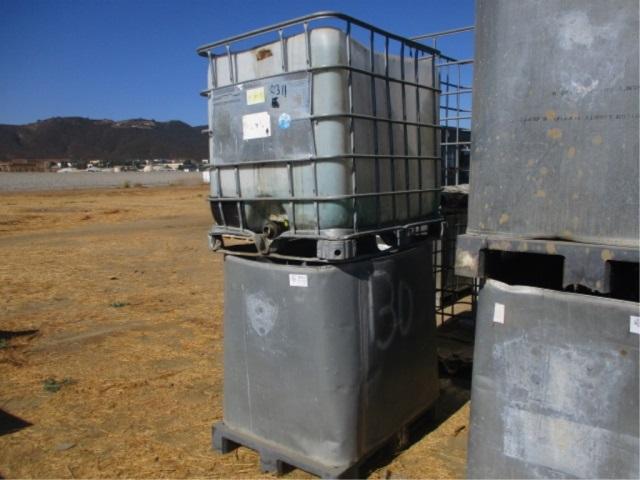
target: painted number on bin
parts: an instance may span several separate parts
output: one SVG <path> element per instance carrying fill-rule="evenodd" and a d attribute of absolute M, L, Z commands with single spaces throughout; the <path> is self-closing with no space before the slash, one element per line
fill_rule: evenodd
<path fill-rule="evenodd" d="M 308 280 L 307 275 L 303 274 L 289 274 L 289 285 L 293 287 L 304 287 L 304 288 L 308 287 Z"/>
<path fill-rule="evenodd" d="M 287 95 L 287 85 L 285 84 L 271 84 L 269 88 L 269 91 L 272 96 L 279 96 L 286 97 Z"/>

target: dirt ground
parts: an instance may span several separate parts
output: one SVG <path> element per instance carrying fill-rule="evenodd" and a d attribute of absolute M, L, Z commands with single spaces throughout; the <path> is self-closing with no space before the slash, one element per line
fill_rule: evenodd
<path fill-rule="evenodd" d="M 207 251 L 206 232 L 211 222 L 204 186 L 0 194 L 0 448 L 0 478 L 99 478 L 114 477 L 149 478 L 222 477 L 249 478 L 272 477 L 260 472 L 257 454 L 244 448 L 224 456 L 210 450 L 211 424 L 222 418 L 222 346 L 223 284 L 222 257 Z M 416 442 L 403 451 L 375 461 L 371 477 L 453 478 L 464 477 L 469 409 L 466 379 L 448 378 L 442 381 L 442 395 L 435 420 L 417 435 Z M 311 477 L 295 469 L 287 477 Z"/>

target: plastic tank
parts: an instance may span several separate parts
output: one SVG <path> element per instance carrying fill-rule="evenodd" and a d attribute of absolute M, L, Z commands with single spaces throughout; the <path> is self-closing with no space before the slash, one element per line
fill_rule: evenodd
<path fill-rule="evenodd" d="M 478 0 L 472 141 L 473 145 L 468 233 L 492 233 L 529 238 L 550 238 L 589 243 L 637 247 L 639 235 L 639 143 L 639 6 L 636 0 L 603 1 L 599 0 L 535 0 L 524 2 L 505 0 Z"/>
<path fill-rule="evenodd" d="M 351 235 L 438 220 L 439 184 L 436 82 L 433 75 L 433 51 L 426 47 L 376 29 L 370 36 L 366 25 L 349 17 L 339 16 L 347 21 L 345 29 L 324 26 L 283 37 L 279 40 L 237 52 L 231 50 L 215 55 L 211 46 L 201 47 L 200 52 L 209 56 L 209 114 L 212 212 L 217 225 L 213 232 L 250 235 L 267 233 L 269 237 L 345 238 Z M 354 36 L 355 25 L 362 26 L 360 39 L 374 39 L 366 46 Z M 274 31 L 285 27 L 275 26 L 263 30 Z M 287 27 L 303 22 L 288 22 Z"/>
<path fill-rule="evenodd" d="M 430 242 L 422 242 L 420 246 L 372 259 L 346 263 L 340 266 L 309 266 L 280 264 L 265 260 L 251 260 L 231 255 L 225 257 L 224 388 L 224 422 L 215 427 L 214 441 L 220 449 L 224 438 L 257 449 L 263 457 L 275 458 L 320 475 L 336 478 L 432 406 L 439 393 L 435 340 L 434 295 Z"/>

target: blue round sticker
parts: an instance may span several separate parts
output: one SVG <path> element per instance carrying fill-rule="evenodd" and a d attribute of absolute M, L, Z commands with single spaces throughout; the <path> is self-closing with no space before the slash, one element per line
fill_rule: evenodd
<path fill-rule="evenodd" d="M 288 113 L 283 113 L 279 116 L 278 123 L 279 128 L 286 129 L 290 127 L 291 121 L 291 117 Z"/>

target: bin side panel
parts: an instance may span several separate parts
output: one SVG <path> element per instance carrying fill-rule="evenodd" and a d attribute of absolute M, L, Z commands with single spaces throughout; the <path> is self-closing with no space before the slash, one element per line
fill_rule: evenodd
<path fill-rule="evenodd" d="M 638 134 L 639 126 L 639 6 L 636 0 L 620 0 L 615 3 L 587 0 L 513 2 L 509 0 L 478 0 L 477 7 L 476 61 L 475 66 L 469 232 L 494 233 L 531 238 L 556 238 L 582 242 L 637 247 L 639 234 L 638 210 L 639 206 Z"/>
<path fill-rule="evenodd" d="M 542 478 L 547 477 L 620 478 L 639 477 L 638 358 L 639 335 L 630 331 L 630 317 L 639 315 L 636 303 L 527 287 L 515 287 L 489 280 L 479 294 L 474 358 L 468 467 L 468 478 Z"/>

